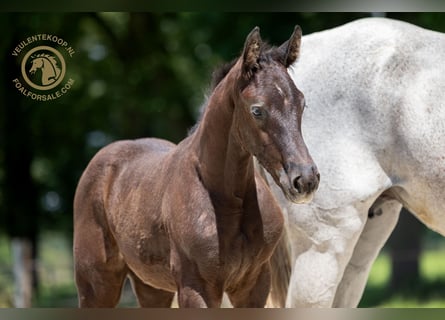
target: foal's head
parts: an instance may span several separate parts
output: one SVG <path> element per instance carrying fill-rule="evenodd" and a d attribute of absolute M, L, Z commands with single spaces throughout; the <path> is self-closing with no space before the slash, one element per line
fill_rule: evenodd
<path fill-rule="evenodd" d="M 287 72 L 287 68 L 298 59 L 301 39 L 301 28 L 297 26 L 289 40 L 277 48 L 271 48 L 264 45 L 260 37 L 258 26 L 247 36 L 243 52 L 232 70 L 236 72 L 234 96 L 234 123 L 240 144 L 249 152 L 255 156 L 264 168 L 268 171 L 290 201 L 299 203 L 311 200 L 313 193 L 318 187 L 320 175 L 307 149 L 301 133 L 301 123 L 303 110 L 305 106 L 304 95 L 299 91 Z"/>

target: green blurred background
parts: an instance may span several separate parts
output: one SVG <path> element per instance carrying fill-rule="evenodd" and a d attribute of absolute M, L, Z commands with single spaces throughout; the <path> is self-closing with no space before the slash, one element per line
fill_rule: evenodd
<path fill-rule="evenodd" d="M 295 24 L 299 24 L 305 34 L 323 30 L 363 17 L 370 17 L 371 13 L 121 13 L 0 13 L 0 28 L 4 31 L 0 40 L 0 185 L 0 307 L 16 306 L 14 271 L 14 239 L 28 244 L 33 287 L 32 296 L 27 305 L 38 307 L 73 307 L 77 305 L 72 266 L 72 200 L 78 179 L 92 156 L 103 146 L 115 140 L 154 136 L 177 142 L 184 138 L 196 119 L 214 68 L 238 55 L 248 32 L 256 25 L 261 27 L 263 38 L 274 44 L 279 44 L 287 39 Z M 445 242 L 441 237 L 428 230 L 404 211 L 398 227 L 374 266 L 361 306 L 445 306 Z M 72 58 L 67 59 L 67 75 L 76 81 L 73 87 L 65 96 L 50 102 L 38 102 L 23 96 L 14 87 L 13 79 L 17 77 L 20 67 L 16 58 L 11 54 L 19 42 L 39 32 L 53 34 L 66 40 L 76 51 Z M 445 32 L 445 13 L 385 13 L 387 17 L 403 20 L 434 30 Z M 128 288 L 123 293 L 122 306 L 135 306 L 134 298 Z"/>

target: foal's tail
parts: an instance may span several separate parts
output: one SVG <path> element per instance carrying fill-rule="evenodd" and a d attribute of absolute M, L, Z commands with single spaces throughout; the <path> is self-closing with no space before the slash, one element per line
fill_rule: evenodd
<path fill-rule="evenodd" d="M 292 268 L 290 250 L 290 246 L 286 226 L 285 226 L 281 237 L 270 260 L 271 270 L 271 290 L 268 298 L 267 307 L 282 308 L 285 307 L 288 290 Z"/>

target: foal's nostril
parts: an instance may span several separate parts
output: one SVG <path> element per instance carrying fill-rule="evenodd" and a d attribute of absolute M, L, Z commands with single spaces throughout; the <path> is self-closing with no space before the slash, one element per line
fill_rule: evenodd
<path fill-rule="evenodd" d="M 301 182 L 300 182 L 302 177 L 301 176 L 297 176 L 293 181 L 293 185 L 298 192 L 301 193 L 302 193 L 302 187 Z"/>
<path fill-rule="evenodd" d="M 314 188 L 314 182 L 313 184 L 310 180 L 307 184 L 307 190 L 308 192 L 312 192 Z"/>
<path fill-rule="evenodd" d="M 285 169 L 292 184 L 294 191 L 300 194 L 311 193 L 315 191 L 318 187 L 320 178 L 319 172 L 316 166 L 312 165 L 297 165 L 291 161 L 290 163 L 286 165 Z"/>
<path fill-rule="evenodd" d="M 318 181 L 320 180 L 320 174 L 316 168 L 317 167 L 312 167 L 312 173 L 316 175 L 314 176 L 316 176 Z"/>

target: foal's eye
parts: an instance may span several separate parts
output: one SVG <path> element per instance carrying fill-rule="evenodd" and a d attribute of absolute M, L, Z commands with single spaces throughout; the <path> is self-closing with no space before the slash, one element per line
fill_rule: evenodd
<path fill-rule="evenodd" d="M 264 117 L 265 113 L 262 107 L 258 106 L 252 106 L 251 109 L 251 113 L 254 117 L 258 119 L 262 119 Z"/>

